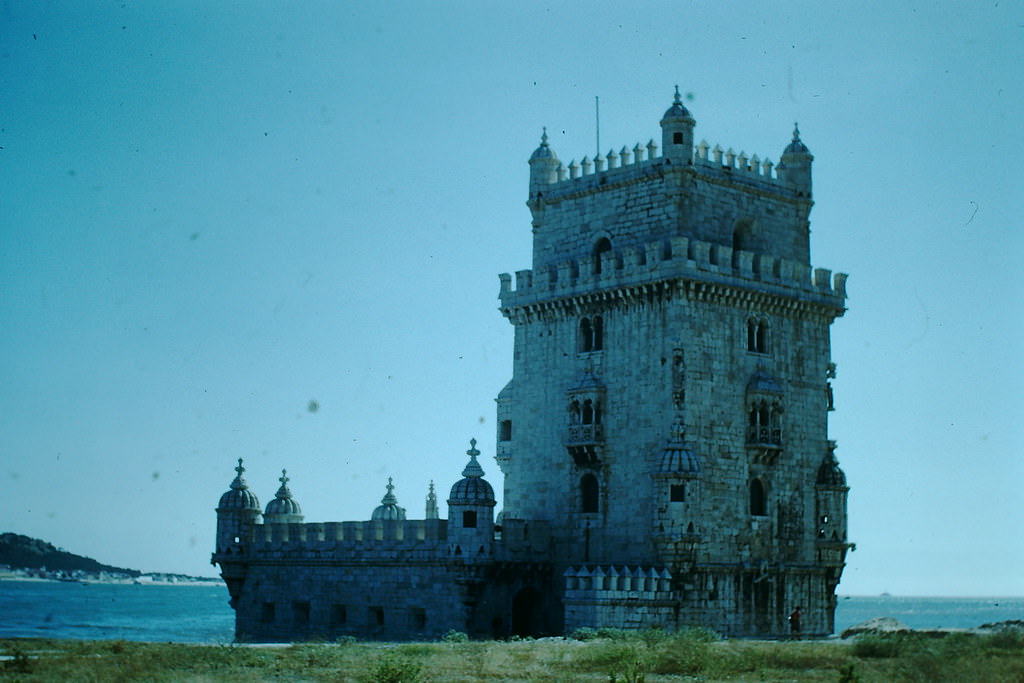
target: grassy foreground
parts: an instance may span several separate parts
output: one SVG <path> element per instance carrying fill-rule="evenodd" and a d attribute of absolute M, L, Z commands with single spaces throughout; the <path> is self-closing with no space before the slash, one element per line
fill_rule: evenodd
<path fill-rule="evenodd" d="M 720 639 L 700 629 L 678 634 L 606 632 L 578 634 L 583 638 L 469 642 L 455 635 L 442 642 L 394 644 L 351 642 L 256 647 L 28 639 L 0 640 L 0 652 L 7 656 L 0 664 L 0 681 L 57 681 L 106 682 L 127 681 L 190 682 L 310 681 L 394 683 L 417 682 L 505 681 L 544 682 L 578 681 L 646 683 L 669 681 L 972 681 L 1024 683 L 1024 633 L 1008 630 L 983 635 L 956 633 L 943 635 L 912 633 L 861 636 L 853 641 L 770 642 Z"/>

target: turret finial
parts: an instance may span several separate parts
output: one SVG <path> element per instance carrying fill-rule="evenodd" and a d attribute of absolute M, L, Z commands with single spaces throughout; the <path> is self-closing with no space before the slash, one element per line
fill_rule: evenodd
<path fill-rule="evenodd" d="M 282 475 L 279 479 L 283 488 L 286 486 L 289 479 L 286 475 L 286 469 L 282 469 Z"/>
<path fill-rule="evenodd" d="M 541 145 L 543 146 L 547 146 L 548 144 L 548 137 L 546 131 L 546 126 L 543 126 L 542 129 Z"/>
<path fill-rule="evenodd" d="M 231 488 L 239 490 L 247 488 L 247 485 L 243 476 L 245 469 L 242 464 L 243 460 L 239 457 L 238 464 L 235 469 L 236 473 L 236 476 L 231 484 Z"/>
<path fill-rule="evenodd" d="M 675 86 L 674 103 L 679 104 L 681 104 L 681 97 L 678 84 Z"/>
<path fill-rule="evenodd" d="M 800 141 L 800 135 L 798 126 L 798 122 L 794 122 L 793 142 L 794 141 Z"/>
<path fill-rule="evenodd" d="M 477 440 L 473 437 L 470 442 L 471 448 L 465 452 L 470 456 L 470 460 L 461 474 L 465 477 L 482 477 L 484 473 L 476 458 L 480 455 L 480 451 L 476 447 Z"/>

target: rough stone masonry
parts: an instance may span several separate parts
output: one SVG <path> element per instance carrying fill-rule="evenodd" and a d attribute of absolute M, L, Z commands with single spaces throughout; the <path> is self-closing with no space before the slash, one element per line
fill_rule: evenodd
<path fill-rule="evenodd" d="M 694 141 L 695 121 L 677 92 L 660 122 L 661 140 L 563 164 L 544 136 L 528 162 L 533 242 L 533 269 L 500 275 L 500 309 L 514 330 L 513 378 L 497 396 L 496 462 L 504 475 L 504 510 L 495 518 L 495 498 L 472 441 L 467 466 L 447 497 L 447 519 L 441 519 L 432 483 L 423 520 L 408 520 L 391 486 L 369 521 L 306 523 L 283 474 L 281 488 L 264 511 L 243 478 L 243 466 L 218 506 L 217 543 L 213 558 L 229 588 L 239 640 L 294 640 L 345 636 L 388 639 L 434 639 L 453 629 L 478 637 L 559 634 L 582 628 L 708 627 L 728 636 L 782 636 L 788 634 L 787 614 L 802 605 L 805 635 L 826 635 L 834 629 L 835 595 L 847 554 L 846 481 L 828 433 L 828 415 L 834 408 L 829 325 L 845 311 L 845 275 L 810 267 L 811 154 L 796 128 L 778 163 Z"/>

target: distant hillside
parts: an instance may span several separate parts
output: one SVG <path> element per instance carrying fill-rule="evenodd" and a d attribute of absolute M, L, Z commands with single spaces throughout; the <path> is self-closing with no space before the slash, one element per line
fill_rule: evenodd
<path fill-rule="evenodd" d="M 0 537 L 0 565 L 6 565 L 13 569 L 38 569 L 44 567 L 49 571 L 63 571 L 67 572 L 80 571 L 91 573 L 107 572 L 137 577 L 142 573 L 138 570 L 122 568 L 105 565 L 93 559 L 64 551 L 44 541 L 13 533 L 2 533 Z"/>

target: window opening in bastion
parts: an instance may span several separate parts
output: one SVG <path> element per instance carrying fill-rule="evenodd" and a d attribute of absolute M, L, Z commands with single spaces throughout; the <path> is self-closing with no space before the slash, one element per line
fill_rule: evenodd
<path fill-rule="evenodd" d="M 477 512 L 473 510 L 463 511 L 462 520 L 462 524 L 463 528 L 477 528 Z"/>
<path fill-rule="evenodd" d="M 303 629 L 308 628 L 310 619 L 310 611 L 311 607 L 309 601 L 297 601 L 293 603 L 293 615 L 294 625 L 296 628 Z"/>
<path fill-rule="evenodd" d="M 341 604 L 332 604 L 331 611 L 330 623 L 332 627 L 338 627 L 347 623 L 347 609 L 345 605 Z"/>
<path fill-rule="evenodd" d="M 585 317 L 580 320 L 579 331 L 579 340 L 578 347 L 580 353 L 588 353 L 596 351 L 601 351 L 603 348 L 603 319 L 599 316 L 595 316 L 593 319 Z"/>
<path fill-rule="evenodd" d="M 587 473 L 580 479 L 581 512 L 586 513 L 595 513 L 599 512 L 599 487 L 597 479 L 593 474 Z"/>
<path fill-rule="evenodd" d="M 769 327 L 767 321 L 763 320 L 749 319 L 747 325 L 747 350 L 754 353 L 769 354 Z"/>
<path fill-rule="evenodd" d="M 499 440 L 504 442 L 505 441 L 510 441 L 512 438 L 512 420 L 503 420 L 500 424 L 500 429 Z"/>
<path fill-rule="evenodd" d="M 685 484 L 672 484 L 670 487 L 670 502 L 685 502 Z"/>
<path fill-rule="evenodd" d="M 764 486 L 760 479 L 754 478 L 750 484 L 750 494 L 749 498 L 750 504 L 750 514 L 753 516 L 767 516 L 766 505 L 766 498 Z"/>
<path fill-rule="evenodd" d="M 261 608 L 260 621 L 263 623 L 273 623 L 275 620 L 275 603 L 271 602 L 262 602 Z"/>
<path fill-rule="evenodd" d="M 609 238 L 603 237 L 596 242 L 593 252 L 594 263 L 593 264 L 593 274 L 601 274 L 602 270 L 602 255 L 607 252 L 611 251 L 612 247 Z"/>

